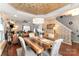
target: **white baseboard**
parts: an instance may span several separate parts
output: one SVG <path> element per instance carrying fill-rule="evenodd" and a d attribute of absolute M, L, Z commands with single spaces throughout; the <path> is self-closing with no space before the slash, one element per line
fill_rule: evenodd
<path fill-rule="evenodd" d="M 72 45 L 72 43 L 70 43 L 62 42 L 69 45 Z"/>
<path fill-rule="evenodd" d="M 79 43 L 79 41 L 74 41 L 72 42 Z"/>

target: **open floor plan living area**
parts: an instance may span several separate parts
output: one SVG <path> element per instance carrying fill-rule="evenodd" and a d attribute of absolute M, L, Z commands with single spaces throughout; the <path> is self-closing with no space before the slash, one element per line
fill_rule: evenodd
<path fill-rule="evenodd" d="M 0 3 L 0 56 L 79 56 L 79 3 Z"/>

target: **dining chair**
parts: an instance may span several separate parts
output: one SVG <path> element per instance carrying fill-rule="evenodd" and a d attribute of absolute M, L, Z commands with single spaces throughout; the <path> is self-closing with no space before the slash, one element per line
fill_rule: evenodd
<path fill-rule="evenodd" d="M 21 37 L 19 37 L 19 38 L 22 48 L 18 48 L 17 51 L 17 55 L 20 56 L 30 56 L 34 55 L 35 56 L 36 55 L 32 50 L 30 47 L 28 50 L 28 46 L 26 46 L 24 39 Z"/>
<path fill-rule="evenodd" d="M 51 56 L 60 56 L 59 51 L 61 44 L 63 41 L 63 39 L 57 39 L 59 40 L 55 40 L 52 46 L 51 51 Z"/>
<path fill-rule="evenodd" d="M 17 54 L 18 56 L 22 56 L 27 55 L 26 52 L 27 52 L 26 45 L 23 38 L 21 37 L 19 37 L 19 41 L 20 41 L 22 47 L 17 49 Z"/>

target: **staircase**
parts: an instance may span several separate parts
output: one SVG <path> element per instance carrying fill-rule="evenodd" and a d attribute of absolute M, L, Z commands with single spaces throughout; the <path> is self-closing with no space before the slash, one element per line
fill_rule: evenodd
<path fill-rule="evenodd" d="M 67 45 L 72 45 L 72 41 L 71 38 L 72 34 L 71 36 L 72 30 L 70 29 L 62 23 L 60 21 L 56 20 L 55 19 L 57 25 L 58 24 L 59 25 L 56 31 L 57 33 L 58 31 L 59 37 L 59 38 L 63 38 L 64 39 L 64 43 L 69 44 Z"/>
<path fill-rule="evenodd" d="M 56 19 L 57 21 L 61 23 L 68 28 L 72 30 L 72 35 L 71 33 L 72 39 L 71 37 L 72 42 L 79 43 L 79 19 L 78 21 L 79 17 L 79 16 L 72 16 L 74 17 L 70 16 L 63 16 L 62 19 L 59 15 Z"/>

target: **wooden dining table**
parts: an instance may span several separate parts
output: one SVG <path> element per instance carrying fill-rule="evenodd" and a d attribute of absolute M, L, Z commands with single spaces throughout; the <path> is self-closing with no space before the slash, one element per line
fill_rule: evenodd
<path fill-rule="evenodd" d="M 27 45 L 33 49 L 36 53 L 38 55 L 42 54 L 45 50 L 50 49 L 52 47 L 53 41 L 43 38 L 37 37 L 28 38 L 30 37 L 24 37 L 24 39 Z"/>

